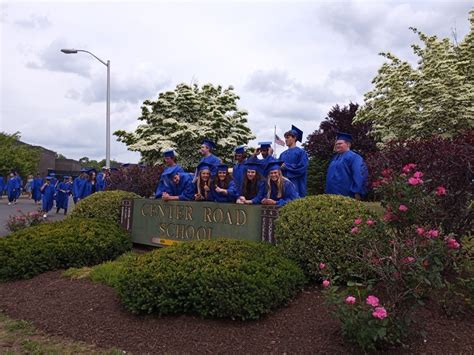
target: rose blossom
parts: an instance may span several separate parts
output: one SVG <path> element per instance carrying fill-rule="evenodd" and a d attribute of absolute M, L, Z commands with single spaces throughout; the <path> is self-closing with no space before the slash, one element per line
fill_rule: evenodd
<path fill-rule="evenodd" d="M 419 178 L 423 177 L 424 174 L 422 172 L 418 171 L 414 173 L 413 176 L 414 178 L 421 179 Z"/>
<path fill-rule="evenodd" d="M 382 320 L 388 316 L 388 314 L 385 308 L 383 307 L 376 307 L 373 313 L 372 312 L 372 316 L 381 320 Z"/>
<path fill-rule="evenodd" d="M 351 234 L 355 234 L 359 232 L 359 228 L 357 227 L 353 227 L 351 230 Z"/>
<path fill-rule="evenodd" d="M 370 219 L 369 218 L 366 222 L 367 225 L 372 225 L 376 223 L 372 220 Z"/>
<path fill-rule="evenodd" d="M 402 168 L 402 170 L 405 174 L 406 173 L 410 172 L 412 169 L 416 168 L 416 164 L 410 163 L 406 165 Z"/>
<path fill-rule="evenodd" d="M 399 211 L 404 212 L 408 211 L 408 207 L 405 205 L 401 204 L 399 207 Z"/>
<path fill-rule="evenodd" d="M 354 220 L 354 224 L 356 225 L 360 225 L 362 223 L 362 219 L 360 218 L 358 218 Z"/>
<path fill-rule="evenodd" d="M 439 235 L 439 231 L 434 229 L 433 230 L 429 230 L 427 233 L 427 237 L 430 238 L 437 238 Z"/>
<path fill-rule="evenodd" d="M 322 283 L 322 284 L 324 287 L 328 287 L 330 285 L 330 281 L 328 280 L 324 280 Z"/>
<path fill-rule="evenodd" d="M 446 191 L 445 187 L 441 186 L 438 186 L 436 189 L 436 195 L 438 196 L 442 196 L 446 195 Z"/>
<path fill-rule="evenodd" d="M 384 177 L 390 177 L 393 172 L 393 170 L 391 169 L 384 169 L 383 171 L 382 169 L 381 175 Z"/>
<path fill-rule="evenodd" d="M 445 241 L 447 241 L 447 245 L 449 249 L 459 249 L 460 245 L 455 239 L 450 237 Z"/>
<path fill-rule="evenodd" d="M 367 304 L 372 306 L 373 307 L 377 307 L 379 304 L 379 300 L 376 296 L 370 295 L 366 298 L 366 302 Z"/>
<path fill-rule="evenodd" d="M 421 236 L 423 236 L 425 232 L 424 228 L 420 227 L 417 227 L 416 230 L 417 234 Z"/>
<path fill-rule="evenodd" d="M 350 305 L 355 304 L 356 300 L 356 298 L 352 296 L 348 296 L 345 300 L 345 303 Z"/>
<path fill-rule="evenodd" d="M 415 186 L 423 183 L 423 180 L 418 178 L 416 178 L 412 177 L 408 179 L 408 184 L 411 185 Z"/>
<path fill-rule="evenodd" d="M 325 263 L 321 262 L 320 261 L 319 267 L 321 270 L 325 268 L 326 267 Z"/>

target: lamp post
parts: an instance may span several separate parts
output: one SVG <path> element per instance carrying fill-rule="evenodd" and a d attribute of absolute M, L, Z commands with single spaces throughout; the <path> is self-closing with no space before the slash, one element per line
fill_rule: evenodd
<path fill-rule="evenodd" d="M 79 52 L 83 52 L 87 53 L 91 55 L 107 67 L 107 89 L 106 110 L 106 166 L 108 170 L 110 167 L 110 59 L 105 62 L 92 53 L 86 50 L 76 49 L 61 49 L 61 53 L 62 52 L 66 54 L 76 54 Z"/>

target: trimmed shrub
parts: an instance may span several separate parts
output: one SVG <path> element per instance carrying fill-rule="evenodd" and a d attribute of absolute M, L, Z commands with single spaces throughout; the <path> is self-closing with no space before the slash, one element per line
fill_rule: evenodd
<path fill-rule="evenodd" d="M 116 190 L 118 191 L 107 191 L 95 193 L 82 200 L 79 201 L 70 215 L 70 217 L 95 218 L 105 221 L 120 223 L 121 207 L 122 200 L 127 198 L 131 199 L 141 197 L 134 193 Z"/>
<path fill-rule="evenodd" d="M 0 239 L 0 281 L 30 278 L 43 272 L 71 267 L 78 267 L 97 264 L 115 258 L 131 248 L 129 236 L 116 225 L 103 221 L 91 219 L 70 218 L 56 223 L 43 224 L 18 231 Z"/>
<path fill-rule="evenodd" d="M 119 281 L 119 293 L 125 307 L 134 313 L 150 313 L 155 312 L 161 314 L 196 313 L 204 317 L 251 319 L 257 319 L 274 308 L 290 300 L 304 284 L 305 276 L 295 263 L 281 255 L 277 248 L 271 245 L 252 242 L 226 239 L 183 243 L 138 256 L 125 262 L 122 275 Z"/>
<path fill-rule="evenodd" d="M 297 262 L 308 276 L 317 278 L 321 277 L 320 263 L 326 264 L 332 274 L 337 274 L 340 281 L 355 280 L 364 280 L 368 275 L 368 269 L 365 263 L 360 260 L 362 253 L 359 236 L 350 232 L 355 219 L 372 217 L 373 213 L 361 202 L 350 198 L 333 195 L 318 195 L 296 200 L 280 209 L 275 231 L 278 247 L 289 257 Z"/>
<path fill-rule="evenodd" d="M 372 186 L 377 186 L 384 181 L 379 179 L 390 171 L 399 171 L 404 166 L 411 163 L 416 164 L 416 170 L 419 170 L 431 178 L 423 183 L 432 191 L 441 185 L 448 191 L 441 205 L 436 207 L 438 213 L 433 213 L 427 223 L 434 225 L 440 225 L 445 233 L 454 233 L 462 237 L 472 231 L 474 226 L 473 209 L 469 207 L 473 197 L 473 187 L 472 183 L 474 160 L 474 130 L 471 130 L 453 139 L 446 139 L 436 136 L 430 139 L 391 142 L 385 146 L 383 150 L 368 157 L 367 162 L 370 174 L 370 179 Z"/>
<path fill-rule="evenodd" d="M 118 190 L 132 192 L 142 197 L 146 198 L 154 196 L 156 188 L 160 179 L 162 173 L 164 169 L 163 165 L 157 165 L 155 166 L 134 166 L 121 168 L 117 171 L 112 171 L 107 181 L 107 190 Z"/>

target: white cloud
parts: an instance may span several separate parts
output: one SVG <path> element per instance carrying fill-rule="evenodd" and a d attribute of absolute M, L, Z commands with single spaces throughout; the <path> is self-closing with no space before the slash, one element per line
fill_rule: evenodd
<path fill-rule="evenodd" d="M 30 29 L 45 29 L 50 27 L 51 26 L 51 22 L 49 20 L 47 16 L 38 15 L 34 14 L 31 14 L 28 19 L 20 19 L 15 21 L 15 22 L 18 26 Z"/>

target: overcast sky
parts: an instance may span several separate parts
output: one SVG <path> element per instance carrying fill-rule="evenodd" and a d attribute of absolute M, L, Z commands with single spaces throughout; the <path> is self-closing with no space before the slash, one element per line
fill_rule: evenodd
<path fill-rule="evenodd" d="M 105 159 L 105 123 L 106 67 L 86 53 L 67 55 L 60 52 L 61 48 L 87 49 L 104 61 L 111 60 L 111 128 L 131 131 L 137 126 L 141 103 L 146 99 L 156 99 L 159 92 L 172 89 L 180 82 L 187 83 L 233 85 L 240 98 L 239 106 L 249 111 L 249 124 L 257 139 L 250 144 L 262 140 L 272 140 L 274 124 L 280 136 L 294 124 L 303 130 L 305 136 L 317 129 L 331 107 L 352 102 L 362 103 L 363 94 L 371 88 L 371 81 L 383 61 L 378 52 L 389 51 L 404 59 L 414 61 L 410 46 L 418 38 L 407 28 L 412 26 L 428 34 L 450 37 L 454 28 L 460 40 L 469 30 L 468 13 L 473 1 L 291 1 L 286 2 L 264 1 L 165 2 L 111 1 L 94 2 L 72 1 L 0 1 L 1 61 L 0 130 L 9 133 L 20 132 L 23 141 L 50 149 L 74 159 L 86 156 L 92 159 Z M 129 151 L 112 136 L 111 158 L 123 162 L 137 162 L 140 154 Z"/>

